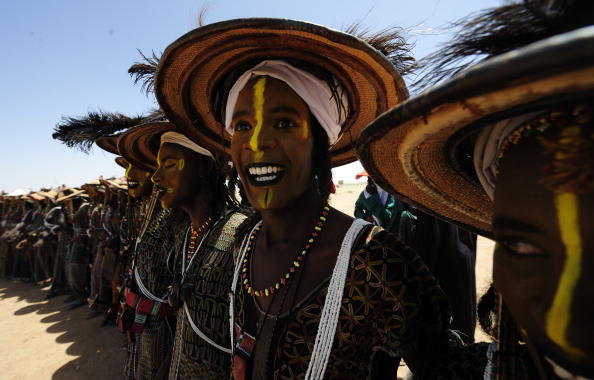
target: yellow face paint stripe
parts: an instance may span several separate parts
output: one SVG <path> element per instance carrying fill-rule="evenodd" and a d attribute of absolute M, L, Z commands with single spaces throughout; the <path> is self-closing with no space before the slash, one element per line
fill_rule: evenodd
<path fill-rule="evenodd" d="M 178 162 L 178 170 L 181 171 L 182 171 L 185 165 L 185 161 L 182 157 Z"/>
<path fill-rule="evenodd" d="M 576 357 L 585 357 L 585 352 L 571 345 L 567 338 L 568 329 L 572 315 L 572 304 L 577 283 L 581 275 L 581 264 L 583 252 L 580 232 L 579 217 L 579 199 L 577 195 L 572 193 L 555 193 L 555 200 L 560 236 L 565 248 L 566 258 L 552 305 L 547 314 L 546 325 L 547 335 L 567 353 Z M 580 133 L 580 127 L 569 127 L 562 130 L 562 139 L 571 139 L 576 133 Z M 556 158 L 563 158 L 563 154 L 557 153 Z"/>
<path fill-rule="evenodd" d="M 125 174 L 126 178 L 130 178 L 129 175 L 130 172 L 132 168 L 132 165 L 130 164 L 129 163 L 126 169 Z"/>
<path fill-rule="evenodd" d="M 307 139 L 309 135 L 309 126 L 307 121 L 306 119 L 303 123 L 302 128 L 302 137 L 303 139 Z"/>
<path fill-rule="evenodd" d="M 564 244 L 566 253 L 566 258 L 553 303 L 547 314 L 547 333 L 551 339 L 568 353 L 575 356 L 583 356 L 585 353 L 571 345 L 567 338 L 567 333 L 571 318 L 573 296 L 576 286 L 581 274 L 582 247 L 579 227 L 578 196 L 571 193 L 560 193 L 556 195 L 555 200 L 557 211 L 557 216 L 561 238 Z"/>
<path fill-rule="evenodd" d="M 256 153 L 256 160 L 260 159 L 264 153 L 259 149 L 258 139 L 261 132 L 262 127 L 263 123 L 263 109 L 265 101 L 264 95 L 266 84 L 266 77 L 260 77 L 256 82 L 253 87 L 253 96 L 254 116 L 256 123 L 254 130 L 249 142 L 249 145 L 252 151 Z"/>

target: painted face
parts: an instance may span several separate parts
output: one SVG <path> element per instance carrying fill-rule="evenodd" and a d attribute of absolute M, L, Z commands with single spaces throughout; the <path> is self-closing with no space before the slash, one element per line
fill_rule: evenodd
<path fill-rule="evenodd" d="M 128 186 L 128 192 L 131 197 L 136 199 L 144 197 L 150 195 L 152 190 L 152 183 L 150 180 L 151 173 L 143 170 L 139 168 L 135 167 L 130 163 L 126 171 L 126 175 Z"/>
<path fill-rule="evenodd" d="M 528 138 L 507 153 L 502 161 L 496 187 L 495 203 L 494 231 L 497 242 L 494 259 L 494 284 L 506 300 L 515 319 L 540 352 L 570 371 L 590 376 L 594 373 L 594 277 L 591 272 L 594 268 L 594 192 L 579 194 L 549 190 L 542 185 L 543 168 L 552 158 L 543 154 L 543 147 L 537 138 Z"/>
<path fill-rule="evenodd" d="M 276 79 L 264 76 L 256 78 L 247 85 L 239 94 L 232 120 L 234 134 L 231 143 L 231 153 L 234 165 L 237 169 L 249 200 L 253 207 L 259 210 L 272 210 L 284 207 L 304 193 L 311 185 L 313 139 L 310 124 L 310 112 L 305 102 L 285 83 Z"/>
<path fill-rule="evenodd" d="M 161 145 L 158 155 L 158 168 L 152 176 L 152 181 L 157 188 L 162 191 L 160 197 L 163 208 L 175 208 L 183 205 L 190 201 L 199 194 L 200 187 L 199 174 L 200 176 L 199 160 L 201 159 L 200 155 L 192 151 L 177 144 L 167 143 Z"/>

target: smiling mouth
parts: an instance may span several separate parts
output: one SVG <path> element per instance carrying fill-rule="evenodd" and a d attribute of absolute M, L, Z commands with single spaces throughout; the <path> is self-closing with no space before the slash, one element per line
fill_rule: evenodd
<path fill-rule="evenodd" d="M 273 185 L 277 183 L 281 180 L 285 173 L 286 167 L 282 165 L 271 163 L 259 163 L 255 164 L 250 164 L 246 166 L 247 176 L 251 185 L 256 186 L 269 186 Z"/>
<path fill-rule="evenodd" d="M 129 180 L 131 179 L 127 180 L 128 188 L 129 189 L 134 189 L 138 187 L 139 187 L 140 183 L 139 182 L 135 180 Z"/>

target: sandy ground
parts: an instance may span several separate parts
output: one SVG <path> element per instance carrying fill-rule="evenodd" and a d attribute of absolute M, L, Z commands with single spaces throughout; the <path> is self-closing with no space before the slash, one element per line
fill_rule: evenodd
<path fill-rule="evenodd" d="M 101 318 L 86 320 L 87 308 L 83 307 L 70 311 L 66 311 L 65 296 L 44 300 L 47 289 L 42 289 L 36 286 L 15 281 L 0 280 L 0 380 L 32 380 L 45 379 L 68 380 L 121 379 L 125 352 L 123 347 L 124 337 L 115 327 L 100 327 Z M 476 269 L 477 273 L 477 288 L 480 297 L 490 282 L 493 244 L 490 240 L 479 238 Z M 365 185 L 344 185 L 338 187 L 336 194 L 331 197 L 331 205 L 352 216 L 355 201 Z M 477 341 L 486 340 L 484 334 L 477 329 Z"/>

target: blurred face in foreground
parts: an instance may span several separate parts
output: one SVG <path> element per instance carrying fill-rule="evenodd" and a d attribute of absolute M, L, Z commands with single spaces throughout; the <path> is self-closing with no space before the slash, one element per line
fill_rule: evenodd
<path fill-rule="evenodd" d="M 594 250 L 594 167 L 594 129 L 591 118 L 588 125 L 570 125 L 549 130 L 545 134 L 527 137 L 505 154 L 500 164 L 495 197 L 494 231 L 497 242 L 494 259 L 494 282 L 497 289 L 503 296 L 520 327 L 540 353 L 564 368 L 576 374 L 590 377 L 594 376 Z M 591 153 L 589 162 L 578 156 L 585 153 L 571 147 L 580 146 Z M 543 139 L 556 142 L 557 148 L 545 150 Z M 546 185 L 552 174 L 556 178 L 557 186 Z"/>

